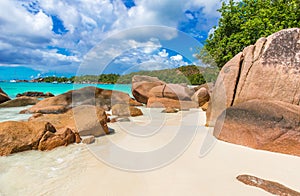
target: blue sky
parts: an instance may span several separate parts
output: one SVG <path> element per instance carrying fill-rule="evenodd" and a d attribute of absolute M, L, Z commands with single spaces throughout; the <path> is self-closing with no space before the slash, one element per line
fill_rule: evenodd
<path fill-rule="evenodd" d="M 0 72 L 0 80 L 17 78 L 27 79 L 41 75 L 61 75 L 68 76 L 77 74 L 124 73 L 145 69 L 150 70 L 181 66 L 192 63 L 198 63 L 193 55 L 206 38 L 213 26 L 217 25 L 219 14 L 216 10 L 221 6 L 220 0 L 151 0 L 26 0 L 0 0 Z"/>

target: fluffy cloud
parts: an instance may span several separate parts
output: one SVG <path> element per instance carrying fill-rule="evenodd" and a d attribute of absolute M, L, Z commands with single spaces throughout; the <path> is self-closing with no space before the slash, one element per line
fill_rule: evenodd
<path fill-rule="evenodd" d="M 200 38 L 199 32 L 208 31 L 216 22 L 218 15 L 216 8 L 221 5 L 219 0 L 208 1 L 202 0 L 188 0 L 184 1 L 162 0 L 135 0 L 131 7 L 126 6 L 121 0 L 34 0 L 20 0 L 16 1 L 6 0 L 1 0 L 0 3 L 1 10 L 0 15 L 0 28 L 1 32 L 0 39 L 0 64 L 17 64 L 30 67 L 41 70 L 63 71 L 75 72 L 87 53 L 104 40 L 116 34 L 120 35 L 119 39 L 122 40 L 122 36 L 119 32 L 139 26 L 150 25 L 163 25 L 176 28 L 190 34 L 195 37 Z M 135 48 L 137 54 L 147 54 L 151 57 L 145 57 L 146 59 L 165 63 L 169 63 L 173 61 L 182 61 L 179 56 L 171 56 L 163 50 L 156 54 L 155 51 L 163 45 L 157 41 L 149 39 L 145 41 L 145 35 L 155 33 L 164 39 L 169 40 L 176 38 L 178 32 L 167 30 L 169 31 L 152 32 L 149 28 L 138 35 L 135 34 L 126 47 Z M 116 57 L 116 54 L 120 55 L 121 46 L 105 51 L 105 55 Z M 124 56 L 123 60 L 125 63 L 126 59 Z M 88 55 L 92 57 L 92 53 Z"/>
<path fill-rule="evenodd" d="M 164 58 L 169 56 L 169 55 L 166 51 L 166 49 L 164 49 L 158 53 L 158 55 Z"/>
<path fill-rule="evenodd" d="M 174 61 L 182 61 L 183 57 L 181 55 L 177 54 L 176 56 L 171 56 L 170 59 Z"/>

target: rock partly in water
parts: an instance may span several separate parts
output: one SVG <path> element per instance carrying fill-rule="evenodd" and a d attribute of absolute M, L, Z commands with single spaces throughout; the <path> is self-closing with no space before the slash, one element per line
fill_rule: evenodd
<path fill-rule="evenodd" d="M 36 98 L 30 97 L 18 97 L 18 98 L 11 100 L 5 102 L 0 104 L 0 108 L 9 107 L 20 107 L 30 105 L 34 105 L 40 101 Z"/>
<path fill-rule="evenodd" d="M 300 156 L 300 106 L 278 101 L 272 101 L 253 100 L 238 104 L 227 109 L 219 116 L 214 131 L 214 136 L 221 140 L 232 143 L 247 146 L 252 148 L 265 150 Z"/>
<path fill-rule="evenodd" d="M 39 143 L 38 148 L 39 150 L 43 151 L 47 150 L 51 150 L 57 147 L 62 146 L 66 146 L 73 143 L 78 142 L 79 135 L 73 132 L 71 129 L 67 128 L 63 133 L 55 133 L 48 131 L 44 134 Z"/>
<path fill-rule="evenodd" d="M 160 80 L 156 77 L 144 76 L 135 75 L 132 79 L 132 94 L 137 101 L 141 103 L 147 104 L 148 100 L 148 99 L 150 96 L 149 92 L 153 87 L 160 86 L 165 84 L 166 83 Z"/>
<path fill-rule="evenodd" d="M 170 107 L 178 109 L 184 109 L 182 110 L 193 108 L 198 108 L 198 103 L 196 103 L 192 101 L 182 101 L 173 99 L 165 98 L 150 97 L 147 104 L 147 107 L 152 108 L 166 108 Z"/>
<path fill-rule="evenodd" d="M 11 100 L 7 94 L 0 88 L 0 103 L 3 103 L 7 101 Z"/>
<path fill-rule="evenodd" d="M 262 38 L 257 41 L 255 45 L 249 46 L 231 60 L 222 68 L 213 91 L 207 114 L 207 125 L 214 126 L 217 117 L 228 107 L 254 99 L 276 101 L 280 101 L 296 105 L 300 104 L 300 33 L 300 28 L 293 28 L 291 29 L 286 29 L 273 34 L 266 38 Z"/>
<path fill-rule="evenodd" d="M 37 92 L 29 91 L 28 92 L 20 93 L 15 96 L 18 97 L 23 97 L 21 96 L 32 97 L 43 98 L 54 97 L 55 95 L 49 92 L 45 93 L 41 92 Z"/>
<path fill-rule="evenodd" d="M 237 175 L 237 180 L 245 184 L 250 186 L 254 186 L 262 189 L 270 193 L 275 195 L 286 196 L 300 196 L 300 193 L 289 188 L 279 183 L 262 179 L 254 176 L 248 175 L 239 175 L 238 177 Z"/>
<path fill-rule="evenodd" d="M 24 151 L 29 150 L 37 150 L 43 137 L 47 134 L 55 134 L 56 130 L 54 126 L 48 122 L 43 121 L 41 122 L 24 122 L 9 121 L 0 123 L 0 155 L 5 156 L 10 154 Z M 60 146 L 57 143 L 56 146 Z M 45 150 L 49 150 L 46 147 Z"/>
<path fill-rule="evenodd" d="M 133 116 L 139 116 L 143 115 L 142 111 L 138 108 L 124 104 L 117 104 L 112 107 L 112 115 L 120 116 L 122 117 L 131 116 L 135 117 Z"/>
<path fill-rule="evenodd" d="M 117 91 L 108 90 L 92 87 L 87 87 L 76 90 L 69 91 L 60 95 L 53 97 L 44 99 L 37 104 L 27 110 L 30 113 L 45 113 L 47 114 L 52 113 L 56 114 L 65 112 L 69 109 L 81 105 L 89 105 L 98 106 L 108 110 L 110 109 L 112 105 L 119 103 L 129 104 L 129 102 L 133 102 L 129 95 L 125 93 Z"/>
<path fill-rule="evenodd" d="M 95 106 L 87 105 L 79 106 L 71 109 L 64 113 L 60 114 L 45 114 L 41 116 L 34 118 L 30 118 L 30 121 L 34 122 L 41 121 L 47 121 L 54 125 L 58 130 L 63 131 L 69 128 L 79 133 L 80 136 L 92 135 L 97 137 L 102 135 L 109 134 L 109 131 L 107 125 L 107 117 L 104 109 Z"/>

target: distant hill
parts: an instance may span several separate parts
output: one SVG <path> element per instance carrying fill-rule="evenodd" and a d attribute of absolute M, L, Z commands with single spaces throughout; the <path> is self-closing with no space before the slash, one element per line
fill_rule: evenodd
<path fill-rule="evenodd" d="M 112 74 L 102 74 L 98 76 L 94 75 L 74 76 L 69 78 L 63 77 L 47 77 L 42 79 L 43 82 L 66 82 L 71 81 L 69 82 L 88 83 L 94 83 L 113 84 L 117 83 L 122 84 L 130 84 L 133 76 L 136 75 L 145 75 L 154 77 L 158 77 L 159 79 L 164 81 L 168 83 L 184 83 L 194 85 L 199 85 L 208 82 L 213 82 L 217 77 L 218 72 L 213 68 L 206 68 L 200 67 L 193 65 L 189 65 L 187 66 L 183 66 L 178 68 L 150 71 L 143 71 L 133 72 L 129 74 L 124 75 Z"/>
<path fill-rule="evenodd" d="M 189 65 L 187 66 L 183 66 L 178 68 L 150 71 L 146 71 L 132 72 L 132 73 L 120 76 L 117 82 L 117 83 L 126 84 L 131 83 L 131 80 L 134 75 L 145 75 L 154 77 L 158 77 L 159 79 L 164 81 L 168 83 L 184 83 L 194 85 L 202 84 L 208 82 L 212 82 L 216 80 L 218 74 L 216 70 L 212 68 L 206 68 L 200 67 L 193 65 Z"/>

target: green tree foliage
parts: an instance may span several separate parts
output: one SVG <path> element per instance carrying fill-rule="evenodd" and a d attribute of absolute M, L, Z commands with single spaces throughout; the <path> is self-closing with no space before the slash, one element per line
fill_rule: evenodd
<path fill-rule="evenodd" d="M 99 75 L 88 75 L 78 76 L 70 78 L 72 80 L 70 81 L 82 83 L 83 82 L 87 82 L 107 84 L 115 84 L 120 76 L 121 75 L 115 74 L 103 74 Z"/>
<path fill-rule="evenodd" d="M 57 82 L 61 83 L 69 81 L 69 79 L 65 77 L 61 77 L 49 76 L 50 77 L 45 77 L 43 81 L 48 83 L 56 81 Z"/>
<path fill-rule="evenodd" d="M 223 1 L 222 6 L 218 11 L 221 13 L 221 17 L 219 21 L 218 26 L 214 28 L 214 32 L 210 35 L 205 44 L 198 54 L 198 58 L 207 64 L 214 64 L 221 68 L 221 67 L 233 57 L 240 52 L 247 46 L 253 44 L 261 37 L 265 37 L 283 29 L 296 27 L 300 27 L 300 0 L 245 0 L 239 1 L 229 0 L 228 4 Z"/>
<path fill-rule="evenodd" d="M 118 81 L 118 83 L 122 83 L 126 84 L 131 83 L 132 77 L 135 75 L 145 75 L 154 77 L 158 77 L 159 79 L 168 83 L 184 83 L 194 85 L 198 85 L 203 84 L 207 82 L 212 82 L 216 80 L 217 74 L 214 69 L 208 68 L 199 67 L 194 65 L 190 65 L 186 66 L 182 66 L 178 68 L 172 69 L 159 70 L 151 71 L 143 71 L 135 72 L 121 76 L 120 77 Z"/>
<path fill-rule="evenodd" d="M 48 77 L 44 78 L 43 82 L 53 82 L 55 81 L 60 83 L 64 82 L 64 83 L 68 82 L 77 83 L 92 83 L 109 84 L 113 84 L 117 83 L 122 84 L 130 84 L 134 75 L 146 75 L 154 77 L 158 77 L 159 79 L 164 81 L 168 83 L 184 83 L 188 84 L 197 85 L 203 84 L 207 82 L 213 82 L 217 78 L 217 74 L 214 69 L 207 67 L 208 68 L 198 67 L 192 64 L 187 66 L 183 66 L 178 68 L 161 70 L 149 71 L 143 71 L 135 72 L 121 76 L 117 74 L 111 74 L 91 75 L 73 76 L 69 78 L 63 77 Z"/>

